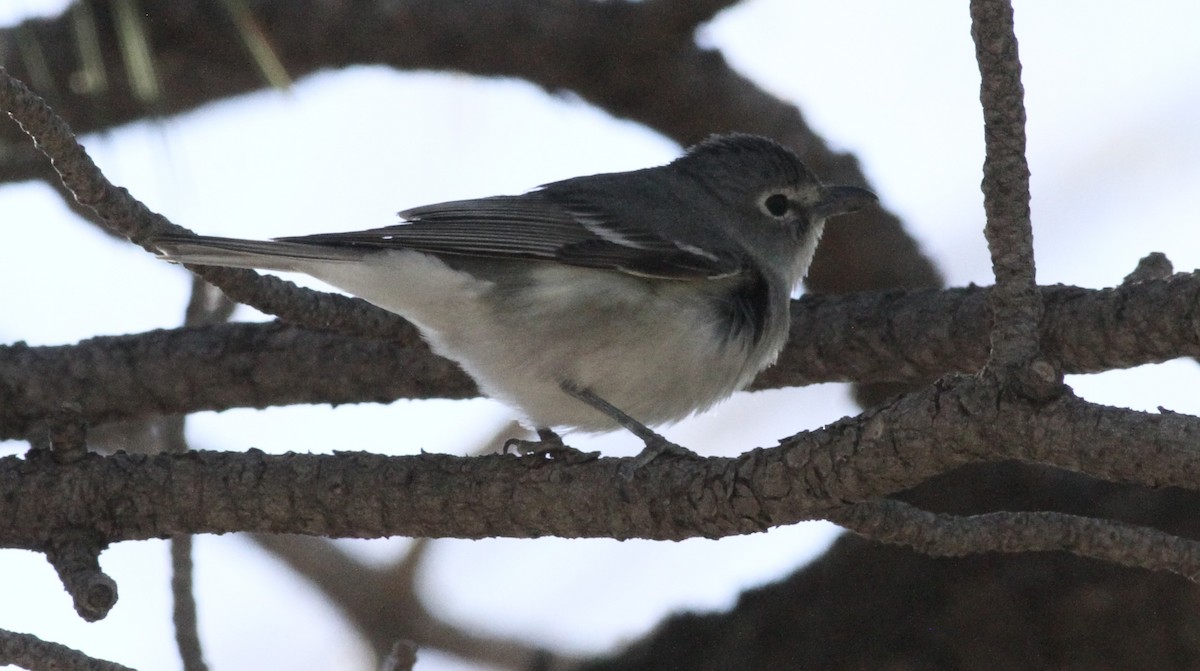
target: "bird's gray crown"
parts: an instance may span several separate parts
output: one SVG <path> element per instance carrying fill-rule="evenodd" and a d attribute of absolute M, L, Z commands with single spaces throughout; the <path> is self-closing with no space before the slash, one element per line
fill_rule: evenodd
<path fill-rule="evenodd" d="M 713 135 L 689 149 L 687 153 L 673 162 L 672 167 L 703 181 L 714 181 L 727 185 L 740 184 L 751 188 L 818 183 L 816 178 L 791 150 L 772 140 L 758 136 L 745 134 Z"/>

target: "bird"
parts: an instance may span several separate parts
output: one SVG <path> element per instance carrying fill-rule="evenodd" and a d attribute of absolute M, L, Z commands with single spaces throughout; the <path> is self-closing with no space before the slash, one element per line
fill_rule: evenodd
<path fill-rule="evenodd" d="M 547 446 L 562 446 L 559 431 L 600 432 L 626 427 L 645 441 L 639 464 L 668 452 L 689 453 L 650 429 L 704 411 L 748 385 L 759 372 L 774 362 L 788 337 L 790 297 L 810 265 L 827 219 L 859 210 L 877 201 L 875 195 L 860 186 L 825 186 L 790 149 L 769 138 L 737 133 L 708 137 L 665 165 L 630 171 L 582 176 L 546 184 L 521 195 L 504 195 L 426 205 L 399 212 L 401 222 L 367 230 L 254 240 L 184 234 L 160 235 L 149 243 L 171 262 L 307 274 L 413 322 L 435 352 L 459 363 L 484 393 L 513 407 Z"/>

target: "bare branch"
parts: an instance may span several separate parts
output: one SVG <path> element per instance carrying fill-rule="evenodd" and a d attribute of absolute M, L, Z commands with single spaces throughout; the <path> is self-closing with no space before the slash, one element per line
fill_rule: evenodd
<path fill-rule="evenodd" d="M 1172 414 L 1158 415 L 1093 405 L 1067 395 L 1037 407 L 1002 400 L 1001 393 L 977 377 L 960 377 L 898 399 L 869 413 L 782 441 L 778 448 L 753 450 L 735 459 L 660 459 L 644 467 L 634 481 L 618 487 L 622 459 L 603 458 L 579 465 L 545 464 L 502 455 L 464 458 L 433 454 L 394 458 L 362 453 L 268 456 L 258 452 L 96 456 L 66 465 L 32 452 L 24 459 L 0 459 L 0 489 L 10 494 L 0 501 L 0 540 L 4 546 L 40 548 L 41 539 L 65 529 L 89 529 L 106 542 L 141 539 L 173 533 L 219 533 L 242 530 L 344 537 L 416 536 L 427 537 L 543 536 L 673 539 L 741 534 L 823 516 L 848 502 L 866 502 L 899 491 L 968 463 L 1013 459 L 1070 469 L 1115 482 L 1200 488 L 1200 418 Z M 1138 449 L 1129 449 L 1129 436 L 1138 436 Z M 41 501 L 35 511 L 19 501 Z"/>
<path fill-rule="evenodd" d="M 72 346 L 38 347 L 0 345 L 0 438 L 27 437 L 68 398 L 93 425 L 160 414 L 308 403 L 388 402 L 401 398 L 470 398 L 479 394 L 474 384 L 455 364 L 432 354 L 424 344 L 410 346 L 299 329 L 275 322 L 154 331 L 137 335 L 93 338 Z M 978 371 L 986 362 L 986 334 L 990 323 L 984 289 L 970 288 L 902 294 L 863 294 L 835 297 L 809 295 L 793 304 L 791 337 L 777 364 L 762 373 L 753 387 L 763 389 L 835 381 L 920 383 L 946 373 Z M 1043 287 L 1047 310 L 1042 326 L 1042 349 L 1069 373 L 1091 373 L 1200 354 L 1200 273 L 1098 290 L 1069 287 Z"/>
<path fill-rule="evenodd" d="M 1032 230 L 1030 222 L 1029 168 L 1025 156 L 1025 115 L 1021 69 L 1013 23 L 1013 12 L 1010 0 L 971 0 L 972 36 L 981 75 L 981 102 L 983 107 L 986 154 L 982 187 L 987 221 L 985 232 L 991 254 L 996 283 L 990 298 L 995 316 L 992 335 L 992 364 L 1002 369 L 1028 364 L 1038 353 L 1038 325 L 1042 316 L 1042 306 L 1035 279 Z M 1047 393 L 1061 384 L 1058 376 L 1051 373 L 1042 385 Z"/>
<path fill-rule="evenodd" d="M 1196 582 L 1200 577 L 1200 543 L 1152 529 L 1111 521 L 1052 512 L 1002 512 L 964 517 L 931 513 L 895 500 L 851 505 L 830 515 L 830 520 L 877 541 L 908 546 L 930 556 L 958 557 L 990 551 L 1002 552 L 1061 551 L 1124 565 L 1174 572 Z"/>
<path fill-rule="evenodd" d="M 97 534 L 82 531 L 74 525 L 66 525 L 46 533 L 46 540 L 37 548 L 44 551 L 47 559 L 54 568 L 67 592 L 71 597 L 76 611 L 81 618 L 90 622 L 99 620 L 105 617 L 117 600 L 117 586 L 114 580 L 101 570 L 98 561 L 99 554 L 106 544 Z"/>
<path fill-rule="evenodd" d="M 203 658 L 202 648 L 199 636 L 196 605 L 194 591 L 192 554 L 193 542 L 192 536 L 185 534 L 176 534 L 171 537 L 170 551 L 171 557 L 171 590 L 173 601 L 173 612 L 172 619 L 175 629 L 175 637 L 183 668 L 187 671 L 206 671 L 208 667 Z"/>
<path fill-rule="evenodd" d="M 173 602 L 173 621 L 177 648 L 185 671 L 207 671 L 199 632 L 194 580 L 193 536 L 185 534 L 172 534 L 170 541 L 171 567 L 171 590 Z M 232 314 L 237 305 L 218 290 L 194 275 L 184 321 L 185 326 L 192 326 L 224 323 Z M 185 453 L 190 449 L 184 434 L 185 420 L 182 415 L 170 415 L 159 420 L 162 452 Z"/>
<path fill-rule="evenodd" d="M 32 671 L 134 671 L 126 666 L 89 657 L 81 652 L 56 643 L 44 641 L 32 635 L 0 630 L 0 665 L 14 665 Z"/>
<path fill-rule="evenodd" d="M 454 363 L 433 355 L 423 343 L 413 346 L 304 330 L 278 323 L 234 324 L 158 331 L 142 335 L 88 340 L 78 346 L 41 348 L 18 345 L 0 347 L 0 435 L 17 439 L 42 424 L 46 409 L 58 408 L 62 399 L 76 399 L 83 413 L 93 424 L 165 414 L 183 414 L 194 410 L 304 403 L 386 402 L 400 398 L 467 398 L 479 395 L 475 385 Z"/>

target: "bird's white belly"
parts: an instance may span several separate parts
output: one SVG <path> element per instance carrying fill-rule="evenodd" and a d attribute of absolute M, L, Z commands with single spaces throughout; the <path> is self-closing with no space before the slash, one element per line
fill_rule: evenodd
<path fill-rule="evenodd" d="M 590 432 L 616 428 L 614 421 L 562 391 L 562 381 L 591 391 L 639 421 L 651 425 L 678 420 L 709 407 L 749 383 L 755 374 L 774 359 L 778 346 L 768 352 L 737 339 L 721 340 L 710 300 L 679 282 L 645 280 L 609 272 L 546 265 L 538 271 L 535 285 L 518 299 L 491 303 L 491 315 L 454 332 L 429 333 L 430 341 L 439 352 L 461 363 L 486 393 L 519 408 L 535 427 L 566 426 Z"/>
<path fill-rule="evenodd" d="M 371 274 L 336 264 L 307 270 L 310 274 L 413 321 L 438 353 L 459 363 L 486 394 L 516 407 L 534 427 L 568 427 L 588 431 L 616 429 L 615 421 L 562 391 L 562 381 L 591 391 L 642 423 L 651 425 L 674 421 L 709 407 L 749 383 L 757 372 L 773 361 L 787 331 L 767 333 L 753 346 L 746 337 L 722 338 L 710 297 L 683 281 L 648 280 L 616 272 L 534 263 L 523 289 L 504 295 L 493 283 L 453 269 L 434 257 L 409 250 L 380 255 Z"/>

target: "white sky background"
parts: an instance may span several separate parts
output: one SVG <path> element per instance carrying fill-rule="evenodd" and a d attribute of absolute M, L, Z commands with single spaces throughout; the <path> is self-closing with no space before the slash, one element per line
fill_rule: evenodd
<path fill-rule="evenodd" d="M 264 237 L 372 227 L 391 223 L 397 210 L 443 200 L 517 192 L 567 176 L 658 165 L 679 155 L 673 142 L 566 97 L 552 97 L 525 83 L 359 67 L 303 79 L 289 94 L 266 92 L 219 103 L 159 124 L 139 124 L 82 140 L 108 177 L 175 222 L 207 234 Z M 1165 251 L 1181 272 L 1200 267 L 1200 228 L 1193 202 L 1200 176 L 1200 39 L 1200 2 L 1017 2 L 1017 27 L 1025 73 L 1039 282 L 1114 286 L 1149 251 Z M 966 3 L 808 2 L 756 0 L 727 12 L 700 34 L 736 67 L 769 90 L 800 105 L 810 122 L 836 146 L 856 153 L 885 206 L 897 212 L 954 285 L 991 283 L 979 187 L 983 140 Z M 678 543 L 543 540 L 437 541 L 427 563 L 422 590 L 432 608 L 459 623 L 568 652 L 599 653 L 643 634 L 671 610 L 727 608 L 742 589 L 778 578 L 821 549 L 832 535 L 827 525 L 801 525 L 748 537 Z M 190 284 L 184 272 L 75 220 L 47 186 L 31 184 L 0 187 L 0 342 L 55 344 L 179 325 Z M 212 669 L 364 669 L 365 651 L 314 592 L 240 538 L 206 536 L 196 542 L 201 636 Z M 81 623 L 43 557 L 30 553 L 0 550 L 0 628 L 32 633 L 141 670 L 178 668 L 170 628 L 166 545 L 149 542 L 117 544 L 100 559 L 120 585 L 121 599 L 109 618 L 98 624 Z M 197 448 L 320 451 L 362 449 L 388 453 L 471 450 L 510 418 L 494 401 L 474 400 L 206 413 L 189 421 L 189 437 Z M 741 394 L 712 413 L 669 429 L 668 436 L 706 454 L 733 454 L 856 412 L 843 386 Z M 1197 364 L 1180 361 L 1070 380 L 1077 392 L 1092 400 L 1148 410 L 1162 406 L 1200 415 Z M 571 442 L 615 455 L 636 452 L 635 438 L 620 434 Z M 0 4 L 0 23 L 61 1 L 6 0 Z M 405 540 L 350 544 L 368 557 L 395 557 Z M 479 668 L 424 651 L 417 667 L 423 671 Z M 20 453 L 23 444 L 0 444 L 0 454 Z M 262 318 L 246 308 L 237 317 Z"/>

